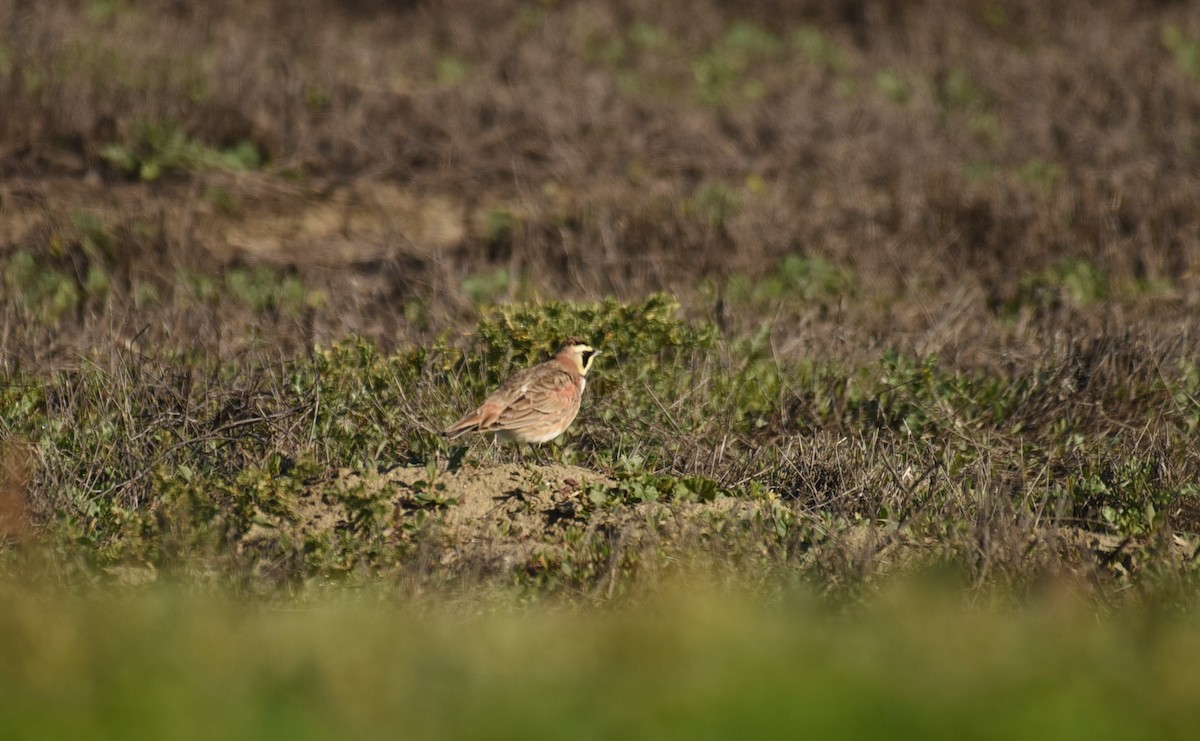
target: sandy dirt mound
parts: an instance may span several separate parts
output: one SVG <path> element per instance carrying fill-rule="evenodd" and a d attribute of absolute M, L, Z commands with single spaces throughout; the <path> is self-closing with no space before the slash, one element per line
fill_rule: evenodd
<path fill-rule="evenodd" d="M 311 544 L 325 539 L 361 535 L 373 524 L 382 526 L 389 540 L 398 546 L 419 537 L 438 565 L 449 565 L 468 557 L 487 570 L 506 569 L 527 562 L 541 550 L 552 549 L 551 540 L 561 540 L 561 530 L 577 518 L 588 486 L 611 487 L 615 482 L 600 474 L 577 467 L 557 465 L 539 466 L 500 465 L 492 467 L 434 471 L 424 467 L 399 467 L 379 472 L 361 472 L 343 469 L 289 504 L 286 517 L 259 514 L 254 525 L 242 540 L 242 550 L 279 554 L 281 549 L 311 549 Z"/>
<path fill-rule="evenodd" d="M 502 465 L 441 470 L 424 467 L 400 467 L 372 473 L 340 469 L 286 505 L 284 515 L 260 513 L 239 544 L 244 555 L 255 555 L 264 569 L 288 557 L 306 558 L 339 539 L 364 539 L 397 555 L 413 554 L 428 571 L 475 576 L 519 572 L 528 575 L 550 572 L 600 584 L 613 584 L 619 568 L 652 569 L 683 556 L 701 556 L 711 566 L 764 556 L 784 531 L 812 530 L 790 557 L 839 569 L 852 568 L 882 574 L 934 564 L 946 555 L 935 540 L 863 524 L 824 533 L 821 518 L 806 519 L 777 498 L 747 499 L 723 497 L 710 501 L 632 502 L 622 497 L 620 481 L 574 465 Z M 1027 532 L 1028 546 L 1049 559 L 1053 551 L 1074 564 L 1120 576 L 1132 571 L 1149 550 L 1168 548 L 1174 561 L 1196 557 L 1193 541 L 1171 534 L 1120 539 L 1068 527 Z M 980 552 L 977 557 L 990 561 L 995 554 Z"/>
<path fill-rule="evenodd" d="M 313 551 L 314 544 L 334 538 L 361 536 L 373 526 L 383 529 L 386 541 L 400 548 L 418 543 L 430 567 L 492 574 L 519 568 L 535 572 L 567 563 L 591 564 L 616 562 L 627 552 L 654 549 L 669 543 L 698 545 L 726 540 L 733 529 L 752 535 L 743 541 L 759 542 L 751 533 L 770 525 L 772 510 L 769 502 L 722 498 L 707 502 L 629 502 L 618 500 L 619 483 L 606 475 L 572 465 L 509 465 L 436 471 L 423 467 L 401 467 L 379 472 L 341 471 L 289 504 L 287 517 L 260 515 L 241 541 L 242 549 L 279 558 L 282 551 Z"/>
<path fill-rule="evenodd" d="M 421 484 L 427 480 L 426 469 L 398 468 L 381 475 L 380 481 L 397 489 L 397 510 L 409 518 L 424 510 L 429 499 L 445 505 L 437 515 L 443 548 L 438 558 L 440 565 L 450 565 L 461 560 L 476 561 L 482 568 L 505 570 L 528 563 L 559 549 L 563 530 L 579 518 L 588 486 L 614 486 L 615 482 L 601 474 L 574 466 L 524 466 L 507 464 L 484 468 L 466 468 L 440 474 L 432 484 L 433 490 Z"/>

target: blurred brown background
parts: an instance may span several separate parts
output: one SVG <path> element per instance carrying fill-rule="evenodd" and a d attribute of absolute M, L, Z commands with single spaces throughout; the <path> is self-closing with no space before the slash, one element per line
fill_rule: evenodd
<path fill-rule="evenodd" d="M 732 330 L 756 326 L 764 316 L 731 300 L 782 270 L 833 270 L 830 289 L 782 303 L 773 326 L 778 351 L 847 359 L 875 358 L 883 347 L 941 355 L 944 364 L 989 365 L 1052 349 L 1058 336 L 1101 336 L 1118 327 L 1172 353 L 1194 337 L 1200 219 L 1200 10 L 1194 2 L 707 2 L 158 2 L 0 2 L 0 260 L 5 260 L 3 363 L 39 364 L 114 341 L 149 347 L 242 347 L 252 323 L 257 341 L 282 354 L 358 332 L 392 348 L 473 324 L 474 304 L 502 300 L 677 292 L 687 308 Z"/>

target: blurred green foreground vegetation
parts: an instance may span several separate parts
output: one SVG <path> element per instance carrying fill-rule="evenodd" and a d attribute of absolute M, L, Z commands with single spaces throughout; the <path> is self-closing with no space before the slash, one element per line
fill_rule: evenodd
<path fill-rule="evenodd" d="M 1198 718 L 1200 635 L 1195 618 L 1138 611 L 1097 619 L 1094 610 L 1063 595 L 1018 610 L 996 602 L 968 605 L 958 592 L 928 581 L 895 585 L 848 613 L 794 591 L 767 605 L 740 592 L 685 590 L 669 588 L 634 611 L 614 604 L 595 612 L 544 604 L 519 606 L 501 596 L 483 610 L 479 604 L 401 605 L 376 593 L 342 593 L 284 606 L 246 604 L 164 587 L 94 598 L 40 594 L 8 585 L 0 587 L 0 736 L 8 738 L 588 738 L 881 737 L 1122 739 L 1188 737 Z"/>

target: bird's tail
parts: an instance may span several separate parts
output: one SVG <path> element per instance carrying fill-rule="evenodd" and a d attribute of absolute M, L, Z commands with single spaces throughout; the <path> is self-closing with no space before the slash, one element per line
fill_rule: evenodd
<path fill-rule="evenodd" d="M 503 408 L 490 400 L 488 400 L 475 410 L 467 414 L 443 431 L 442 435 L 450 439 L 454 439 L 469 432 L 493 431 L 496 423 L 502 414 Z"/>
<path fill-rule="evenodd" d="M 444 437 L 450 440 L 455 439 L 469 432 L 477 431 L 480 421 L 476 412 L 464 417 L 440 433 Z"/>

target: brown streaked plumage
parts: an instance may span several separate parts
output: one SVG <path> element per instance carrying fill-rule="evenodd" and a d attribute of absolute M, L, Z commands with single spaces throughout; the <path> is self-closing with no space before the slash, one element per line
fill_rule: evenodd
<path fill-rule="evenodd" d="M 566 430 L 577 415 L 588 372 L 594 358 L 599 352 L 577 338 L 570 338 L 563 342 L 551 360 L 518 372 L 509 378 L 477 408 L 446 429 L 442 434 L 451 439 L 469 432 L 493 432 L 503 439 L 521 443 L 542 443 L 556 438 Z"/>

